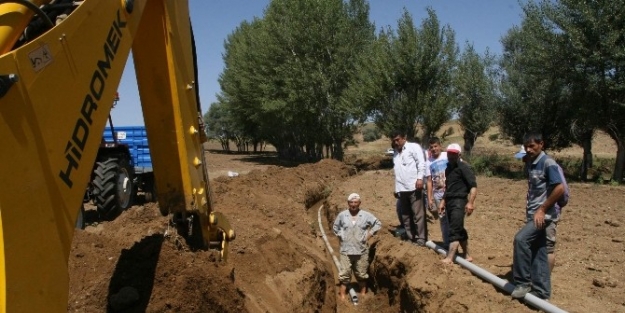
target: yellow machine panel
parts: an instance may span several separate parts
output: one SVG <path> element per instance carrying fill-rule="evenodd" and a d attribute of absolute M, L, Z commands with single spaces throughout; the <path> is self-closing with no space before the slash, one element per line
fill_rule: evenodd
<path fill-rule="evenodd" d="M 191 34 L 187 0 L 87 0 L 76 4 L 69 15 L 29 42 L 18 42 L 31 17 L 41 16 L 38 3 L 32 8 L 13 3 L 0 5 L 0 45 L 5 53 L 0 56 L 0 180 L 0 312 L 63 312 L 67 310 L 68 283 L 67 264 L 75 223 L 115 95 L 128 55 L 132 49 L 157 185 L 159 204 L 162 211 L 181 218 L 196 217 L 199 235 L 204 246 L 217 241 L 221 246 L 223 255 L 227 254 L 227 242 L 234 239 L 234 232 L 224 217 L 212 211 L 202 148 L 201 111 L 197 102 Z"/>

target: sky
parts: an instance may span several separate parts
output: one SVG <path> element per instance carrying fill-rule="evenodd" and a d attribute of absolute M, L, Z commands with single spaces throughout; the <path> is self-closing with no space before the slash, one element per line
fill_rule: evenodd
<path fill-rule="evenodd" d="M 521 23 L 522 11 L 518 0 L 370 0 L 370 19 L 378 29 L 387 26 L 397 29 L 397 22 L 405 8 L 412 16 L 418 28 L 427 15 L 426 8 L 430 7 L 434 9 L 441 24 L 449 24 L 456 34 L 456 41 L 461 49 L 467 41 L 473 45 L 477 52 L 483 53 L 488 47 L 491 53 L 500 54 L 502 50 L 500 40 L 510 28 Z M 197 49 L 200 97 L 203 114 L 207 111 L 211 103 L 216 102 L 216 96 L 220 91 L 218 78 L 223 69 L 224 40 L 242 21 L 261 16 L 271 0 L 188 0 Z M 138 126 L 144 124 L 132 60 L 130 56 L 118 89 L 120 100 L 111 113 L 114 125 L 121 126 Z"/>

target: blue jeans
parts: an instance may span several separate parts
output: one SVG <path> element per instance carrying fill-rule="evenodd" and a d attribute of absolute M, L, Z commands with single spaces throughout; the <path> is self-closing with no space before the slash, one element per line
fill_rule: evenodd
<path fill-rule="evenodd" d="M 518 286 L 531 286 L 533 294 L 543 299 L 549 299 L 551 293 L 550 276 L 547 253 L 546 240 L 546 228 L 548 224 L 541 230 L 536 228 L 533 219 L 516 233 L 514 240 L 513 265 L 513 273 L 514 283 Z M 547 224 L 551 221 L 545 221 Z"/>

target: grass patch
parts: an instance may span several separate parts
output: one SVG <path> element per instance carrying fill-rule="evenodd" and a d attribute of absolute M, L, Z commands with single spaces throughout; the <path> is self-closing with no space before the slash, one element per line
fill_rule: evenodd
<path fill-rule="evenodd" d="M 483 175 L 489 177 L 494 177 L 492 176 L 514 179 L 520 179 L 524 178 L 523 169 L 523 163 L 513 157 L 490 152 L 483 152 L 485 153 L 475 154 L 470 157 L 465 159 L 471 166 L 476 175 Z"/>

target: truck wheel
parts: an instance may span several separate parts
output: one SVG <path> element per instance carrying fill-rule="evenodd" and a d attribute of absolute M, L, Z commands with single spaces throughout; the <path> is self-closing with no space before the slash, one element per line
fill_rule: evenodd
<path fill-rule="evenodd" d="M 133 204 L 134 192 L 133 178 L 134 172 L 127 159 L 123 157 L 119 158 L 110 157 L 102 161 L 96 163 L 96 168 L 94 171 L 95 177 L 93 181 L 95 200 L 98 212 L 101 218 L 108 220 L 113 219 L 124 210 L 128 208 Z"/>

